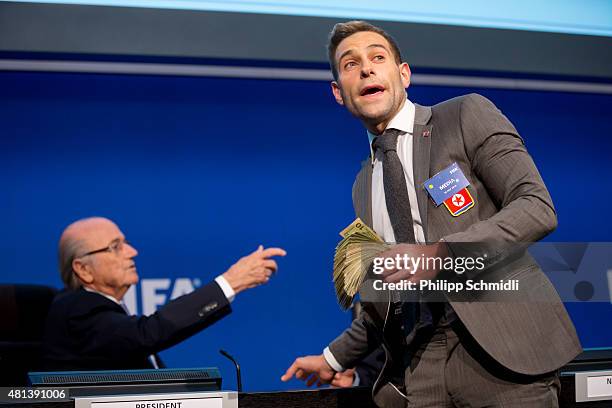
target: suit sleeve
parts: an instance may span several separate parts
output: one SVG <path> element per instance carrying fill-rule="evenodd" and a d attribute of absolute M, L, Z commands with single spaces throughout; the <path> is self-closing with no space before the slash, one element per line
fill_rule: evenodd
<path fill-rule="evenodd" d="M 328 345 L 329 350 L 333 355 L 337 362 L 345 369 L 353 367 L 380 345 L 378 338 L 371 333 L 368 328 L 369 326 L 366 320 L 366 312 L 362 311 L 360 315 L 352 322 L 351 326 L 347 329 Z"/>
<path fill-rule="evenodd" d="M 371 321 L 365 309 L 362 309 L 358 317 L 354 319 L 350 327 L 347 329 L 328 345 L 328 349 L 331 353 L 338 364 L 345 369 L 353 367 L 373 350 L 380 345 L 379 338 L 372 333 L 372 325 L 367 322 Z M 365 203 L 367 199 L 366 183 L 364 178 L 366 175 L 363 170 L 370 163 L 369 159 L 362 163 L 362 169 L 358 174 L 352 188 L 352 199 L 356 216 L 366 213 L 366 208 L 359 207 L 360 203 Z"/>
<path fill-rule="evenodd" d="M 69 324 L 75 337 L 84 339 L 85 353 L 91 355 L 111 355 L 119 357 L 123 355 L 133 357 L 137 355 L 147 356 L 172 346 L 184 340 L 214 323 L 231 312 L 231 307 L 228 300 L 219 286 L 215 281 L 209 284 L 170 302 L 150 316 L 127 316 L 112 309 L 104 308 L 90 311 L 86 316 L 73 316 Z"/>
<path fill-rule="evenodd" d="M 473 172 L 482 182 L 491 198 L 500 210 L 491 217 L 475 223 L 464 231 L 443 237 L 454 256 L 471 257 L 483 256 L 486 260 L 485 265 L 490 266 L 504 259 L 523 245 L 539 240 L 554 230 L 557 225 L 556 213 L 550 196 L 538 171 L 521 138 L 512 124 L 488 99 L 476 94 L 465 96 L 461 106 L 461 128 L 465 147 Z"/>
<path fill-rule="evenodd" d="M 362 386 L 373 387 L 374 384 L 385 363 L 385 353 L 381 346 L 379 347 L 361 361 L 355 368 L 359 378 L 359 385 Z"/>

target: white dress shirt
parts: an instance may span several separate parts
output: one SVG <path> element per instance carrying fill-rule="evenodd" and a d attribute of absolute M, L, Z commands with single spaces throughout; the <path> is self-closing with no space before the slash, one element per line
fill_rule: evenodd
<path fill-rule="evenodd" d="M 225 278 L 221 275 L 220 275 L 215 278 L 215 282 L 219 285 L 228 301 L 231 303 L 235 298 L 235 292 L 231 286 Z"/>

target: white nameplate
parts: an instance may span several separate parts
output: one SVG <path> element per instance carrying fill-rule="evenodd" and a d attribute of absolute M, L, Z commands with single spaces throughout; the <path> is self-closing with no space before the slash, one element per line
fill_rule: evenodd
<path fill-rule="evenodd" d="M 174 408 L 223 408 L 223 403 L 222 398 L 183 398 L 181 399 L 165 399 L 161 400 L 157 399 L 152 400 L 126 401 L 100 402 L 91 402 L 91 408 Z"/>
<path fill-rule="evenodd" d="M 603 376 L 592 376 L 587 378 L 587 396 L 590 397 L 612 397 L 612 375 L 605 375 Z"/>
<path fill-rule="evenodd" d="M 238 408 L 238 398 L 236 392 L 196 392 L 192 393 L 154 394 L 115 396 L 85 397 L 83 398 L 75 398 L 75 408 Z"/>
<path fill-rule="evenodd" d="M 607 400 L 612 400 L 612 371 L 608 370 L 600 370 L 602 371 L 579 372 L 575 372 L 575 382 L 576 402 L 596 401 Z"/>

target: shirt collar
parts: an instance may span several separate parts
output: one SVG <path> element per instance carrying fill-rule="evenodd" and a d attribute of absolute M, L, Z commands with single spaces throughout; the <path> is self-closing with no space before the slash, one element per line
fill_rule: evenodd
<path fill-rule="evenodd" d="M 403 106 L 388 124 L 385 130 L 390 129 L 397 129 L 406 133 L 413 133 L 415 114 L 415 106 L 408 98 Z M 367 132 L 370 148 L 370 156 L 372 164 L 374 163 L 374 154 L 372 146 L 374 139 L 378 136 L 368 131 Z"/>
<path fill-rule="evenodd" d="M 89 292 L 96 293 L 101 295 L 107 298 L 117 304 L 121 306 L 122 305 L 120 301 L 119 301 L 113 297 L 104 293 L 100 292 L 90 288 L 83 286 L 83 289 Z"/>

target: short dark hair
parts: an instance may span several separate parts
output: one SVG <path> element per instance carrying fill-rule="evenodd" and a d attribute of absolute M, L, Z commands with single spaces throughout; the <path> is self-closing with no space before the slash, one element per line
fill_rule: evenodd
<path fill-rule="evenodd" d="M 384 37 L 390 45 L 396 61 L 399 65 L 402 61 L 402 58 L 400 50 L 394 38 L 382 29 L 364 21 L 350 21 L 348 22 L 335 24 L 329 35 L 327 48 L 328 52 L 328 57 L 333 76 L 337 81 L 338 75 L 338 70 L 335 59 L 335 54 L 339 45 L 343 40 L 352 35 L 359 32 L 374 32 Z"/>

